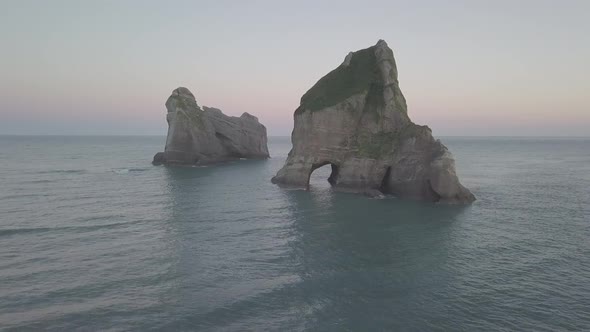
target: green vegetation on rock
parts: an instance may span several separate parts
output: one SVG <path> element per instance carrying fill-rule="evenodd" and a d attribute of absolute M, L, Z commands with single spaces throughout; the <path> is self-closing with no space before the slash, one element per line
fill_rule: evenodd
<path fill-rule="evenodd" d="M 409 124 L 399 130 L 391 132 L 382 132 L 370 135 L 367 135 L 359 137 L 357 148 L 360 155 L 364 157 L 377 159 L 393 152 L 394 147 L 399 146 L 400 142 L 408 138 L 417 137 L 421 135 L 425 132 L 430 132 L 427 126 L 416 125 L 412 123 L 407 123 Z"/>
<path fill-rule="evenodd" d="M 392 152 L 392 148 L 397 145 L 400 138 L 399 133 L 395 132 L 381 132 L 383 133 L 372 134 L 374 135 L 360 137 L 358 143 L 358 149 L 359 155 L 364 157 L 376 159 L 381 157 L 385 154 Z"/>
<path fill-rule="evenodd" d="M 369 90 L 372 84 L 378 83 L 381 79 L 378 70 L 374 47 L 370 47 L 353 53 L 349 65 L 342 65 L 332 71 L 322 78 L 308 91 L 301 97 L 301 104 L 296 113 L 306 110 L 316 111 L 331 106 L 335 105 L 353 95 Z"/>
<path fill-rule="evenodd" d="M 200 128 L 204 128 L 203 118 L 203 112 L 195 101 L 190 98 L 179 96 L 171 96 L 169 102 L 171 101 L 174 102 L 174 107 L 178 113 L 182 114 L 194 125 Z"/>
<path fill-rule="evenodd" d="M 186 97 L 178 96 L 173 96 L 169 98 L 175 102 L 175 107 L 178 108 L 185 110 L 191 110 L 196 109 L 200 110 L 200 109 L 198 105 L 195 100 Z"/>
<path fill-rule="evenodd" d="M 199 128 L 204 128 L 203 115 L 201 110 L 197 109 L 195 110 L 185 110 L 181 111 L 191 122 Z"/>

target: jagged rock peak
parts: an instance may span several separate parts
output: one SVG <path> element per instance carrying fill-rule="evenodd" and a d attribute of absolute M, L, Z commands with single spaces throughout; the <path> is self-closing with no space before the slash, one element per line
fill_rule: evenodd
<path fill-rule="evenodd" d="M 471 192 L 460 184 L 455 172 L 454 159 L 443 143 L 434 139 L 428 127 L 414 124 L 408 116 L 406 101 L 399 87 L 397 69 L 393 53 L 385 41 L 379 40 L 374 46 L 347 54 L 343 63 L 323 77 L 302 96 L 300 104 L 295 112 L 292 136 L 293 147 L 283 167 L 271 181 L 275 183 L 308 188 L 310 174 L 317 168 L 327 164 L 332 164 L 332 174 L 328 180 L 337 190 L 392 194 L 402 197 L 449 203 L 467 203 L 475 199 Z"/>
<path fill-rule="evenodd" d="M 188 88 L 184 87 L 180 87 L 174 90 L 173 91 L 172 96 L 186 97 L 191 99 L 195 100 L 195 98 L 191 91 Z"/>
<path fill-rule="evenodd" d="M 350 65 L 350 62 L 354 54 L 352 53 L 354 52 L 349 52 L 345 58 L 343 63 L 340 65 L 346 67 Z"/>
<path fill-rule="evenodd" d="M 172 91 L 171 95 L 166 102 L 166 107 L 169 113 L 174 112 L 179 108 L 186 111 L 190 110 L 195 109 L 201 110 L 199 106 L 196 101 L 195 97 L 190 90 L 184 87 L 180 87 Z"/>
<path fill-rule="evenodd" d="M 193 94 L 187 88 L 179 87 L 173 91 L 165 104 L 168 112 L 166 118 L 169 126 L 165 150 L 155 155 L 152 163 L 159 164 L 201 165 L 246 158 L 255 159 L 264 159 L 269 157 L 267 142 L 266 128 L 260 123 L 256 117 L 250 115 L 238 117 L 226 116 L 221 110 L 204 106 L 203 108 L 199 107 Z"/>

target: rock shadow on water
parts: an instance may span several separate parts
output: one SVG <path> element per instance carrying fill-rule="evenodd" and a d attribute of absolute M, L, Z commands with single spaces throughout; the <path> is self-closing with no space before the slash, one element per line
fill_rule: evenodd
<path fill-rule="evenodd" d="M 288 191 L 286 195 L 291 204 L 294 217 L 293 227 L 296 237 L 290 244 L 293 268 L 301 281 L 292 291 L 305 329 L 320 330 L 371 330 L 371 326 L 377 327 L 424 328 L 424 322 L 412 321 L 420 317 L 437 317 L 445 310 L 443 302 L 436 302 L 438 294 L 429 293 L 434 282 L 442 289 L 450 287 L 457 282 L 447 267 L 454 241 L 453 234 L 467 208 L 459 206 L 445 206 L 392 199 L 378 200 L 360 197 L 353 194 L 332 192 L 327 199 L 304 191 Z M 424 309 L 422 303 L 426 300 L 431 300 L 433 304 Z"/>
<path fill-rule="evenodd" d="M 468 208 L 386 198 L 379 200 L 352 194 L 333 191 L 330 186 L 309 190 L 283 190 L 269 184 L 262 194 L 243 197 L 243 193 L 233 192 L 245 182 L 237 179 L 264 177 L 260 170 L 271 162 L 250 160 L 207 168 L 165 167 L 170 208 L 169 225 L 176 253 L 174 268 L 179 282 L 163 301 L 181 313 L 175 320 L 162 323 L 162 328 L 205 328 L 213 326 L 234 330 L 247 329 L 253 326 L 272 326 L 285 330 L 369 330 L 383 326 L 421 329 L 419 315 L 435 317 L 445 312 L 444 303 L 428 291 L 427 283 L 443 289 L 456 282 L 452 273 L 446 268 L 452 247 L 454 229 L 462 220 L 462 216 Z M 253 201 L 277 194 L 271 199 L 274 209 L 250 206 Z M 234 222 L 233 210 L 248 206 L 243 212 L 244 218 Z M 434 303 L 426 308 L 421 305 L 425 300 Z M 321 176 L 322 185 L 327 177 Z M 251 218 L 252 210 L 257 217 Z"/>
<path fill-rule="evenodd" d="M 217 213 L 220 205 L 232 206 L 233 210 L 242 206 L 247 208 L 258 202 L 252 194 L 252 190 L 258 190 L 257 185 L 268 183 L 264 181 L 264 171 L 270 164 L 270 160 L 239 160 L 220 164 L 213 166 L 201 166 L 171 165 L 157 166 L 162 171 L 164 191 L 171 202 L 170 209 L 175 216 L 177 220 L 197 220 L 207 214 Z M 216 214 L 210 217 L 217 219 Z M 199 215 L 195 215 L 198 211 Z"/>

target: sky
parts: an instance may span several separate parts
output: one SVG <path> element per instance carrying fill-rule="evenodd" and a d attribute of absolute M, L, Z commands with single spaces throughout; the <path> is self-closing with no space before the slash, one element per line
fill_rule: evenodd
<path fill-rule="evenodd" d="M 157 1 L 141 0 L 63 1 L 0 0 L 0 134 L 123 135 L 166 135 L 165 102 L 173 89 L 183 85 L 191 90 L 200 105 L 221 108 L 226 114 L 238 116 L 245 112 L 257 115 L 271 136 L 290 135 L 293 125 L 293 115 L 301 96 L 319 79 L 340 64 L 348 52 L 368 47 L 383 38 L 394 51 L 399 74 L 400 86 L 408 102 L 408 112 L 414 122 L 431 127 L 435 136 L 590 136 L 590 1 L 501 0 L 489 1 L 269 1 Z"/>

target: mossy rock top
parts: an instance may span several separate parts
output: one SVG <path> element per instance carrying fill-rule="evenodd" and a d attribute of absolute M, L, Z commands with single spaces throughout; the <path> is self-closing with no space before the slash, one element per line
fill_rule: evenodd
<path fill-rule="evenodd" d="M 174 112 L 178 108 L 183 110 L 192 112 L 195 111 L 202 111 L 195 99 L 184 95 L 176 95 L 172 94 L 166 102 L 166 106 L 169 112 Z"/>
<path fill-rule="evenodd" d="M 300 106 L 296 113 L 306 110 L 316 111 L 336 104 L 356 94 L 369 90 L 372 84 L 382 84 L 378 69 L 377 60 L 375 54 L 375 45 L 368 48 L 353 52 L 348 65 L 344 63 L 323 77 L 309 90 L 302 96 Z"/>

